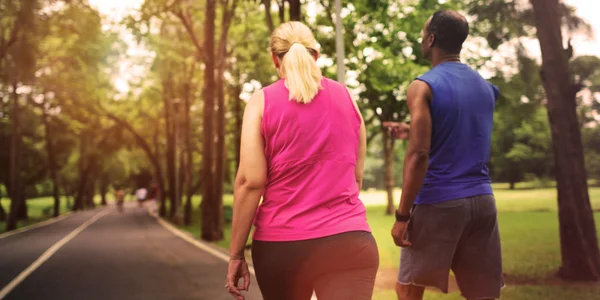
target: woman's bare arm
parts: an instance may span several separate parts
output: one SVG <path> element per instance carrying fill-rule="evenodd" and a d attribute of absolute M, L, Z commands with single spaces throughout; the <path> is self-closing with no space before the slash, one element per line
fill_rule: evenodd
<path fill-rule="evenodd" d="M 264 93 L 261 91 L 255 93 L 247 104 L 244 114 L 242 127 L 241 142 L 240 164 L 234 185 L 234 198 L 232 228 L 232 235 L 230 247 L 230 259 L 239 259 L 244 257 L 243 251 L 249 235 L 254 217 L 267 182 L 267 164 L 264 152 L 264 139 L 261 133 L 261 126 L 264 107 Z"/>

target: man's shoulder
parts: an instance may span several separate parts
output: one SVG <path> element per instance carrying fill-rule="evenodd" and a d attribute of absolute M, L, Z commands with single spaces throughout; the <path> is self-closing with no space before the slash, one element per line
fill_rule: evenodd
<path fill-rule="evenodd" d="M 427 84 L 432 91 L 436 85 L 437 86 L 439 79 L 441 75 L 439 71 L 434 67 L 423 74 L 419 76 L 417 76 L 411 85 L 421 84 L 423 83 Z"/>

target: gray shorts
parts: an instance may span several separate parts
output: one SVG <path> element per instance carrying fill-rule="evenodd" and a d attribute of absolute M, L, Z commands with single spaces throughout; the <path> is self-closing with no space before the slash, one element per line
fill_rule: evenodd
<path fill-rule="evenodd" d="M 459 288 L 466 299 L 499 298 L 501 289 L 504 285 L 502 273 L 502 260 L 495 199 L 493 195 L 481 195 L 472 197 L 428 205 L 415 205 L 409 225 L 408 238 L 412 246 L 402 249 L 398 279 L 398 284 L 436 287 L 444 293 L 448 293 L 448 282 L 450 270 L 454 272 Z"/>

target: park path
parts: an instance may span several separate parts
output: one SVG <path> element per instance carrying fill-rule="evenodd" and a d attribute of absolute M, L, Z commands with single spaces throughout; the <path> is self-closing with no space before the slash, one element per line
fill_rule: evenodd
<path fill-rule="evenodd" d="M 177 236 L 165 228 L 143 208 L 129 207 L 121 214 L 113 208 L 75 213 L 64 219 L 43 227 L 5 237 L 0 236 L 0 298 L 11 282 L 14 287 L 3 299 L 43 299 L 47 300 L 58 299 L 198 299 L 217 300 L 234 299 L 225 292 L 224 286 L 227 264 L 224 260 L 206 252 Z M 251 300 L 261 299 L 255 278 L 246 299 Z M 15 279 L 27 269 L 32 272 L 15 286 Z M 31 269 L 36 260 L 39 267 Z M 47 259 L 40 264 L 40 256 Z M 57 249 L 57 243 L 63 246 Z"/>

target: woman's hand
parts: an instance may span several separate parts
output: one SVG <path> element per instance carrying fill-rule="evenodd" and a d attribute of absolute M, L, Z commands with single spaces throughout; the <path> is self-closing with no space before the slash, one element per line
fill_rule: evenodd
<path fill-rule="evenodd" d="M 250 283 L 250 274 L 248 266 L 246 261 L 242 258 L 243 259 L 230 259 L 228 269 L 226 280 L 226 286 L 227 292 L 231 294 L 235 299 L 240 300 L 244 300 L 245 298 L 241 293 L 241 291 L 248 291 Z M 243 278 L 243 286 L 238 286 L 238 281 Z"/>

